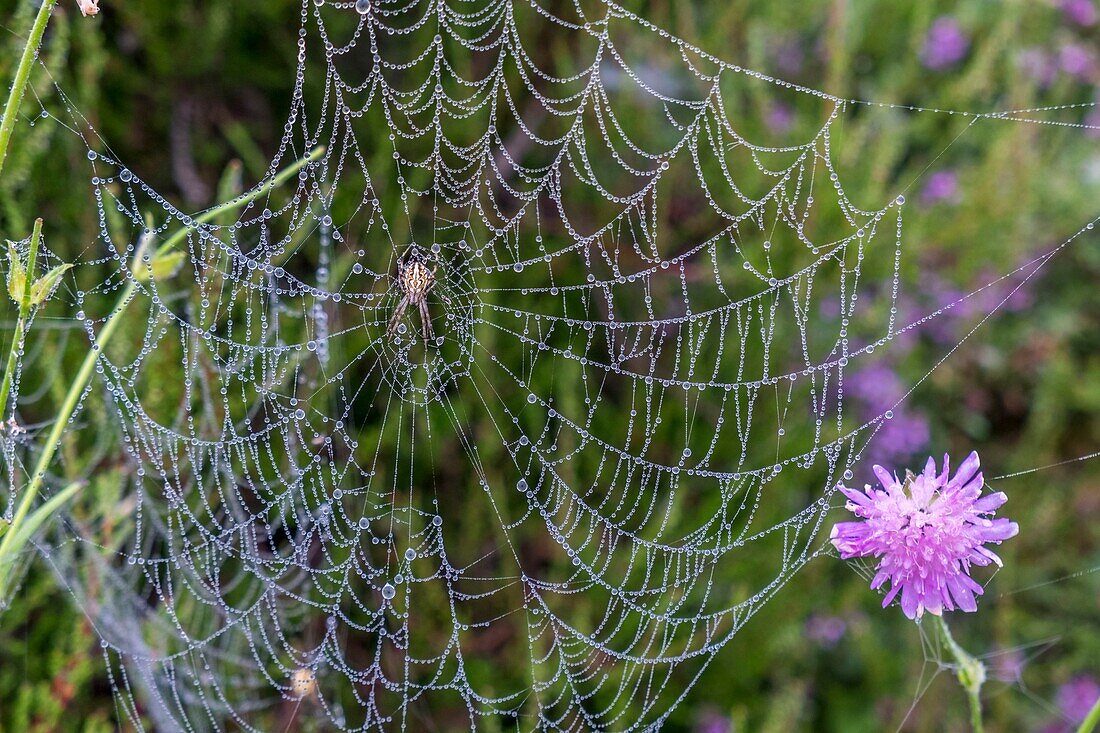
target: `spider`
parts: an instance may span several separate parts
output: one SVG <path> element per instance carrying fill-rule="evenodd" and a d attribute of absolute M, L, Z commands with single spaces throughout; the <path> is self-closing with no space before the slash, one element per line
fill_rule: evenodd
<path fill-rule="evenodd" d="M 438 266 L 429 269 L 423 256 L 418 252 L 410 250 L 398 260 L 397 273 L 397 283 L 403 295 L 389 323 L 388 332 L 392 334 L 396 329 L 407 308 L 413 306 L 419 309 L 424 340 L 433 340 L 433 332 L 427 302 L 427 296 L 436 283 L 436 273 Z"/>

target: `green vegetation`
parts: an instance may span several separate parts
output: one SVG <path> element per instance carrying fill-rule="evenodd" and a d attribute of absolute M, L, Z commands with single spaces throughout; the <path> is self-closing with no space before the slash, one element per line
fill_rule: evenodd
<path fill-rule="evenodd" d="M 975 1 L 939 5 L 922 0 L 805 3 L 756 0 L 626 2 L 646 18 L 724 59 L 847 98 L 895 103 L 900 107 L 848 104 L 831 140 L 839 172 L 856 205 L 877 206 L 903 192 L 908 198 L 902 268 L 903 322 L 917 319 L 1022 267 L 1017 275 L 963 302 L 894 348 L 885 366 L 905 385 L 920 384 L 906 400 L 908 417 L 930 431 L 926 444 L 895 449 L 888 457 L 917 468 L 928 453 L 979 450 L 993 487 L 1006 492 L 1021 535 L 999 550 L 1006 564 L 989 585 L 978 615 L 951 617 L 954 636 L 988 668 L 983 700 L 986 730 L 1070 729 L 1054 703 L 1059 687 L 1078 675 L 1099 675 L 1100 460 L 1057 464 L 1097 451 L 1100 429 L 1100 235 L 1092 230 L 1045 258 L 1100 212 L 1100 138 L 1078 127 L 1095 109 L 1083 106 L 984 120 L 909 109 L 1023 110 L 1096 101 L 1100 71 L 1075 73 L 1059 61 L 1071 46 L 1096 47 L 1100 26 L 1079 27 L 1047 3 Z M 101 224 L 89 184 L 85 142 L 68 128 L 90 123 L 114 153 L 187 211 L 230 201 L 263 177 L 281 136 L 294 70 L 298 1 L 182 3 L 165 0 L 105 0 L 98 18 L 82 19 L 74 3 L 62 2 L 53 14 L 0 174 L 0 236 L 21 241 L 41 225 L 48 273 L 72 263 L 93 262 L 58 274 L 63 295 L 40 302 L 23 349 L 17 411 L 28 431 L 16 449 L 34 472 L 6 468 L 4 478 L 20 486 L 19 517 L 36 526 L 35 507 L 61 508 L 55 519 L 104 547 L 121 547 L 134 520 L 126 494 L 136 481 L 130 466 L 118 460 L 120 433 L 93 373 L 96 361 L 76 313 L 75 291 L 104 281 L 113 264 L 94 261 Z M 728 643 L 667 727 L 689 731 L 709 712 L 732 720 L 738 731 L 965 731 L 970 713 L 952 674 L 931 661 L 927 640 L 897 609 L 882 611 L 863 579 L 844 563 L 822 557 L 804 568 Z M 0 567 L 0 596 L 9 580 L 22 581 L 0 619 L 0 731 L 127 730 L 114 699 L 92 621 L 49 557 L 24 553 Z M 727 91 L 747 138 L 768 145 L 803 139 L 820 128 L 828 109 L 819 100 L 747 82 Z M 97 292 L 80 307 L 107 319 L 112 349 L 122 358 L 140 345 L 145 327 L 140 315 L 121 317 L 131 291 Z M 921 63 L 927 30 L 936 17 L 950 11 L 970 39 L 963 59 L 938 71 Z M 13 79 L 38 7 L 10 0 L 0 6 L 9 33 L 0 46 L 0 79 Z M 28 321 L 32 259 L 17 304 L 5 301 L 0 345 L 14 343 Z M 491 476 L 500 457 L 491 422 L 471 403 L 471 429 L 487 444 L 481 456 Z M 729 584 L 739 591 L 775 570 L 773 558 L 732 571 Z M 447 460 L 459 452 L 453 436 L 441 436 L 442 480 L 469 481 Z M 791 487 L 777 517 L 809 503 L 817 487 Z M 180 386 L 165 383 L 152 407 L 176 408 Z M 30 533 L 11 531 L 0 549 L 25 547 Z M 479 515 L 464 529 L 474 538 L 491 533 Z M 687 215 L 675 222 L 689 236 L 699 225 Z M 552 380 L 544 393 L 577 400 Z M 552 44 L 539 50 L 551 58 L 569 51 Z M 673 210 L 696 210 L 672 192 Z M 174 272 L 174 260 L 149 276 Z M 383 437 L 371 427 L 362 442 Z"/>

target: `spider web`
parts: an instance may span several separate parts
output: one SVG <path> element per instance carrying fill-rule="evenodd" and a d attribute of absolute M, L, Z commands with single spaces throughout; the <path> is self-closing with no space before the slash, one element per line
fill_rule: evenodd
<path fill-rule="evenodd" d="M 845 413 L 845 374 L 916 324 L 897 323 L 905 196 L 862 208 L 847 197 L 831 151 L 836 127 L 855 103 L 726 64 L 610 2 L 550 10 L 534 2 L 303 1 L 293 105 L 268 177 L 305 160 L 291 181 L 228 214 L 194 215 L 177 209 L 101 144 L 89 145 L 103 248 L 116 274 L 76 298 L 82 307 L 133 282 L 127 343 L 106 349 L 99 366 L 137 476 L 131 531 L 113 547 L 83 534 L 69 551 L 91 568 L 72 588 L 96 625 L 121 713 L 137 728 L 264 730 L 272 710 L 325 719 L 331 728 L 369 730 L 502 726 L 559 730 L 658 729 L 719 650 L 814 555 L 833 491 L 891 411 L 864 424 Z M 819 103 L 821 127 L 798 144 L 757 145 L 739 133 L 746 84 Z M 434 272 L 426 303 L 430 329 L 408 299 L 400 274 L 412 257 Z M 149 277 L 147 254 L 182 230 L 183 270 L 171 279 Z M 79 312 L 93 343 L 108 314 Z M 1038 121 L 1023 113 L 973 116 Z"/>

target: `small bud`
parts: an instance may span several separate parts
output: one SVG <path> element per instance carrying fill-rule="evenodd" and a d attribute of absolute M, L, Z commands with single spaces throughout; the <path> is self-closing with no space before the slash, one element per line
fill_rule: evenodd
<path fill-rule="evenodd" d="M 86 17 L 96 15 L 99 13 L 98 2 L 100 0 L 76 0 L 82 15 Z"/>

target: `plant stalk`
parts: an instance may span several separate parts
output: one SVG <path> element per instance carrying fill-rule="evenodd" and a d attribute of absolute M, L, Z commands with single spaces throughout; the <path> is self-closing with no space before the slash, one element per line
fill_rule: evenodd
<path fill-rule="evenodd" d="M 1076 733 L 1092 733 L 1100 722 L 1100 699 L 1098 699 L 1078 728 Z"/>
<path fill-rule="evenodd" d="M 37 252 L 40 244 L 43 220 L 39 217 L 34 223 L 31 239 L 30 249 L 25 271 L 24 286 L 15 330 L 9 350 L 5 372 L 0 387 L 0 422 L 5 421 L 7 414 L 7 408 L 13 381 L 13 375 L 17 366 L 18 354 L 22 346 L 31 308 L 31 294 L 32 286 L 35 280 Z"/>
<path fill-rule="evenodd" d="M 20 529 L 41 489 L 49 466 L 87 385 L 90 381 L 98 361 L 116 330 L 137 286 L 137 279 L 131 275 L 90 351 L 86 356 L 68 390 L 61 407 L 55 417 L 50 431 L 25 491 L 0 546 L 0 605 L 6 595 L 10 569 L 14 565 L 11 555 L 16 549 L 15 538 L 20 535 Z M 210 209 L 194 219 L 195 225 L 206 223 L 221 214 L 248 204 L 263 196 L 287 181 L 303 167 L 320 158 L 325 148 L 319 147 L 302 159 L 243 196 Z M 174 233 L 152 254 L 154 258 L 171 249 L 197 227 L 189 226 Z M 150 237 L 141 236 L 130 270 L 137 273 L 145 266 L 144 259 Z"/>
<path fill-rule="evenodd" d="M 982 733 L 983 729 L 980 694 L 981 689 L 986 677 L 984 664 L 975 657 L 964 650 L 955 640 L 945 620 L 941 614 L 936 617 L 946 646 L 956 661 L 956 676 L 967 695 L 972 729 L 976 733 Z"/>
<path fill-rule="evenodd" d="M 15 124 L 33 66 L 35 62 L 53 8 L 57 0 L 42 0 L 41 6 L 36 16 L 17 68 L 0 124 L 0 171 L 2 171 Z"/>

